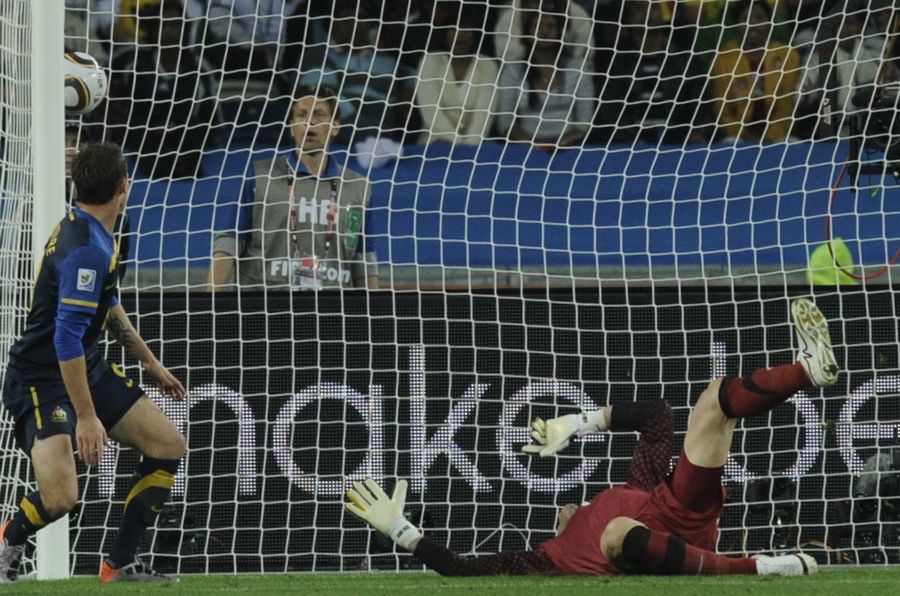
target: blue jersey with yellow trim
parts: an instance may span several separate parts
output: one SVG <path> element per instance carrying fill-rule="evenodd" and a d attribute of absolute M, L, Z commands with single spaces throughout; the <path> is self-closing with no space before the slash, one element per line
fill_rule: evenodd
<path fill-rule="evenodd" d="M 74 209 L 56 227 L 45 245 L 43 258 L 34 288 L 32 303 L 22 336 L 10 349 L 9 370 L 21 382 L 33 385 L 62 381 L 54 339 L 57 321 L 69 314 L 92 317 L 82 339 L 89 379 L 102 373 L 106 366 L 97 346 L 110 307 L 118 303 L 117 294 L 118 273 L 117 269 L 118 249 L 111 233 L 93 216 L 79 209 Z"/>

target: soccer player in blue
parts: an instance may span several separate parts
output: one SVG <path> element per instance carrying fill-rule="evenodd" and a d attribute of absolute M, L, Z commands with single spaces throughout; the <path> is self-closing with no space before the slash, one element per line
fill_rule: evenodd
<path fill-rule="evenodd" d="M 180 400 L 186 396 L 182 383 L 159 362 L 132 325 L 117 298 L 118 250 L 112 233 L 117 219 L 124 209 L 128 188 L 126 165 L 119 147 L 112 144 L 87 145 L 74 159 L 71 173 L 79 204 L 56 227 L 45 246 L 43 260 L 35 284 L 31 309 L 21 338 L 11 347 L 2 393 L 4 406 L 14 420 L 17 443 L 31 460 L 39 490 L 23 497 L 17 512 L 0 527 L 0 584 L 15 581 L 27 537 L 71 510 L 79 496 L 72 437 L 83 462 L 91 467 L 101 462 L 108 437 L 137 449 L 143 457 L 135 472 L 133 485 L 127 496 L 118 535 L 100 568 L 100 581 L 160 581 L 171 580 L 140 561 L 135 554 L 147 527 L 153 524 L 172 487 L 179 463 L 187 446 L 180 431 L 122 370 L 102 357 L 98 341 L 104 329 L 143 364 L 144 372 L 155 380 L 163 393 Z"/>

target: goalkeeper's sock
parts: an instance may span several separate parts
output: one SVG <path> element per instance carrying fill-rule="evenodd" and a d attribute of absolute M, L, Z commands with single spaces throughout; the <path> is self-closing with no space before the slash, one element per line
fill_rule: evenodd
<path fill-rule="evenodd" d="M 125 502 L 125 508 L 117 537 L 110 551 L 108 559 L 114 567 L 119 568 L 132 562 L 147 528 L 154 523 L 169 496 L 180 460 L 164 460 L 151 458 L 144 456 L 134 475 L 134 482 Z"/>
<path fill-rule="evenodd" d="M 4 537 L 8 545 L 17 546 L 24 544 L 29 536 L 61 517 L 65 513 L 54 516 L 48 513 L 44 506 L 39 492 L 34 492 L 22 498 L 18 509 L 13 516 L 5 530 Z"/>
<path fill-rule="evenodd" d="M 723 379 L 719 391 L 719 403 L 724 414 L 729 418 L 740 418 L 767 412 L 781 403 L 798 391 L 813 385 L 799 362 L 794 364 L 778 366 L 773 368 L 756 370 L 750 376 L 737 378 L 731 377 Z"/>
<path fill-rule="evenodd" d="M 637 525 L 627 533 L 623 541 L 621 561 L 615 561 L 624 571 L 666 575 L 706 575 L 757 574 L 756 560 L 749 558 L 731 558 L 689 545 L 676 536 Z"/>

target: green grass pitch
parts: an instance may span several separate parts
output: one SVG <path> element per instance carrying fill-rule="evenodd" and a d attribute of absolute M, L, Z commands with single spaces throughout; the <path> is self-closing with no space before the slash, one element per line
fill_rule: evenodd
<path fill-rule="evenodd" d="M 860 568 L 838 567 L 825 569 L 816 576 L 795 578 L 764 578 L 744 576 L 712 577 L 531 577 L 444 578 L 432 573 L 323 574 L 214 576 L 184 576 L 178 584 L 124 584 L 100 585 L 95 578 L 79 577 L 64 581 L 45 582 L 23 581 L 7 586 L 0 585 L 0 594 L 32 595 L 83 594 L 168 594 L 180 596 L 198 594 L 248 594 L 268 596 L 276 594 L 390 596 L 445 594 L 506 596 L 621 595 L 625 596 L 650 595 L 676 596 L 693 595 L 733 596 L 738 595 L 774 596 L 779 595 L 848 596 L 900 594 L 900 568 Z"/>

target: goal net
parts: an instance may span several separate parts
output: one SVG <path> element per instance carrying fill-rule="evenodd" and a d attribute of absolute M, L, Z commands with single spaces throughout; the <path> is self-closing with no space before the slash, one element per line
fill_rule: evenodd
<path fill-rule="evenodd" d="M 28 2 L 0 2 L 0 280 L 0 344 L 3 355 L 0 359 L 0 380 L 4 377 L 8 348 L 21 332 L 28 306 L 28 293 L 34 273 L 31 252 L 33 174 L 31 144 L 31 43 L 30 18 Z M 5 520 L 12 515 L 28 479 L 28 460 L 17 450 L 12 420 L 4 414 L 0 422 L 0 512 Z M 27 560 L 24 571 L 33 569 Z"/>
<path fill-rule="evenodd" d="M 516 0 L 509 2 L 271 2 L 143 0 L 66 0 L 66 49 L 90 52 L 110 74 L 110 96 L 93 112 L 70 122 L 69 144 L 106 139 L 123 144 L 133 176 L 123 237 L 129 247 L 121 298 L 147 342 L 190 391 L 184 404 L 162 398 L 132 359 L 113 344 L 107 350 L 182 429 L 190 444 L 169 503 L 141 547 L 157 569 L 180 573 L 422 569 L 342 509 L 348 483 L 372 476 L 387 486 L 410 479 L 408 513 L 429 536 L 463 554 L 534 548 L 553 535 L 556 510 L 626 481 L 635 434 L 601 434 L 577 440 L 557 458 L 531 459 L 520 454 L 530 419 L 662 396 L 673 407 L 679 448 L 692 404 L 711 378 L 791 362 L 794 350 L 788 303 L 810 293 L 828 317 L 844 372 L 834 388 L 803 391 L 768 414 L 739 424 L 723 480 L 728 493 L 717 548 L 724 553 L 786 552 L 801 548 L 833 564 L 900 564 L 900 377 L 893 259 L 900 244 L 896 107 L 900 78 L 894 46 L 897 16 L 889 2 L 699 2 Z M 14 341 L 27 305 L 28 154 L 27 96 L 17 92 L 25 29 L 12 18 L 16 2 L 4 0 L 2 14 L 2 193 L 0 200 L 0 339 Z M 115 533 L 138 454 L 118 445 L 99 468 L 79 470 L 81 501 L 71 520 L 71 569 L 94 574 Z M 353 216 L 324 174 L 294 176 L 295 144 L 321 140 L 314 131 L 298 140 L 290 134 L 321 116 L 291 112 L 298 85 L 333 88 L 341 124 L 327 153 L 350 189 L 366 177 L 364 222 Z M 30 486 L 7 418 L 2 421 L 0 505 L 8 516 Z M 315 250 L 331 232 L 331 202 L 337 203 L 339 244 L 363 268 L 345 271 Z M 296 236 L 308 232 L 313 254 L 299 254 Z M 288 195 L 303 184 L 308 196 Z"/>

